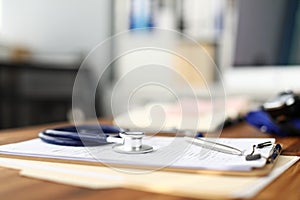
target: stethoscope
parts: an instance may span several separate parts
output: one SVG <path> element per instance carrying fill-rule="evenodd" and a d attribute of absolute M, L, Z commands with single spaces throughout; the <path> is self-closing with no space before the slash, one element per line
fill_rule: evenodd
<path fill-rule="evenodd" d="M 43 141 L 50 144 L 69 146 L 92 146 L 99 145 L 115 143 L 112 147 L 114 151 L 119 153 L 134 154 L 139 154 L 152 152 L 154 148 L 148 145 L 142 144 L 142 140 L 145 135 L 144 132 L 138 132 L 126 131 L 122 129 L 115 126 L 105 125 L 81 125 L 79 126 L 70 126 L 51 129 L 47 129 L 39 133 L 39 138 Z"/>

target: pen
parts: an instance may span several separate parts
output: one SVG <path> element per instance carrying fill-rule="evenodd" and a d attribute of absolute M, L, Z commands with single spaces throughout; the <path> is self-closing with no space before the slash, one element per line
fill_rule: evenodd
<path fill-rule="evenodd" d="M 184 136 L 185 140 L 191 143 L 202 147 L 205 148 L 217 151 L 224 153 L 236 155 L 242 156 L 243 155 L 243 151 L 240 150 L 231 146 L 207 140 L 198 137 L 196 138 Z"/>
<path fill-rule="evenodd" d="M 275 160 L 280 154 L 282 150 L 282 148 L 280 144 L 275 144 L 277 145 L 274 145 L 270 155 L 267 159 L 267 162 L 270 163 L 274 162 Z"/>

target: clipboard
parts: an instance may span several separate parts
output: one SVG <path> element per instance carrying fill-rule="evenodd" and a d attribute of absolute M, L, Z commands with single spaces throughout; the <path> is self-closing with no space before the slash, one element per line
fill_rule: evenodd
<path fill-rule="evenodd" d="M 255 167 L 250 170 L 242 171 L 244 170 L 238 170 L 230 169 L 232 170 L 212 169 L 207 168 L 205 169 L 193 167 L 179 166 L 166 166 L 159 168 L 156 166 L 144 164 L 140 164 L 136 163 L 134 164 L 130 163 L 110 162 L 99 162 L 99 160 L 93 159 L 88 160 L 80 159 L 55 156 L 49 156 L 36 153 L 28 153 L 23 148 L 23 152 L 17 151 L 14 152 L 10 151 L 5 151 L 3 150 L 6 145 L 0 147 L 0 155 L 4 157 L 15 158 L 19 158 L 31 160 L 46 161 L 66 163 L 79 164 L 89 165 L 104 166 L 108 166 L 120 168 L 126 168 L 144 170 L 159 170 L 177 172 L 193 173 L 206 174 L 223 175 L 244 176 L 264 176 L 270 173 L 281 152 L 281 145 L 274 143 L 274 147 L 279 147 L 273 149 L 274 151 L 267 157 L 264 165 L 260 167 Z M 14 144 L 9 144 L 12 146 L 20 144 L 19 142 Z M 38 139 L 26 141 L 24 142 L 30 142 Z M 253 140 L 251 139 L 242 139 L 245 140 Z M 266 141 L 271 139 L 267 138 Z M 262 139 L 256 139 L 259 140 L 264 140 Z"/>

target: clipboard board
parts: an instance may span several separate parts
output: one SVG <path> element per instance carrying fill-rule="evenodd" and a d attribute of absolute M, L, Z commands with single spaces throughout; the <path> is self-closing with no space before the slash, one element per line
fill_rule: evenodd
<path fill-rule="evenodd" d="M 88 159 L 75 158 L 44 155 L 36 152 L 27 153 L 23 148 L 23 152 L 17 151 L 14 152 L 10 151 L 4 151 L 4 146 L 9 147 L 8 145 L 0 146 L 0 155 L 4 157 L 14 158 L 18 158 L 31 160 L 46 161 L 66 163 L 79 164 L 89 165 L 104 166 L 108 166 L 120 168 L 126 168 L 144 170 L 159 170 L 177 172 L 192 173 L 207 174 L 222 175 L 245 176 L 264 176 L 270 173 L 281 152 L 281 145 L 274 143 L 274 147 L 278 147 L 267 157 L 263 166 L 259 167 L 254 167 L 250 170 L 243 170 L 227 169 L 229 170 L 203 168 L 199 167 L 199 168 L 187 166 L 164 166 L 159 168 L 156 166 L 144 164 L 115 162 L 99 162 L 99 160 L 93 159 L 88 160 Z M 39 142 L 37 138 L 33 140 L 25 141 L 24 143 L 29 143 L 33 141 Z M 17 147 L 15 146 L 23 143 L 21 143 L 10 144 L 10 147 Z M 242 139 L 245 140 L 254 140 L 252 139 Z M 266 141 L 271 139 L 267 138 Z M 262 139 L 256 139 L 259 140 L 264 140 Z M 233 138 L 229 140 L 234 140 Z"/>

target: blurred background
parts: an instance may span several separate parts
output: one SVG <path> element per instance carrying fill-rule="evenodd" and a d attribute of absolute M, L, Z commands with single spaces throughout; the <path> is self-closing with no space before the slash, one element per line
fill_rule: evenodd
<path fill-rule="evenodd" d="M 201 0 L 65 0 L 0 0 L 0 129 L 68 120 L 72 104 L 72 91 L 76 74 L 83 60 L 94 47 L 113 35 L 139 28 L 145 29 L 143 35 L 136 34 L 127 40 L 115 44 L 102 55 L 109 58 L 120 48 L 127 43 L 133 43 L 140 38 L 155 39 L 155 31 L 152 31 L 153 27 L 178 31 L 192 38 L 202 46 L 214 62 L 209 61 L 198 53 L 198 47 L 183 37 L 177 37 L 175 47 L 180 49 L 199 61 L 200 70 L 205 80 L 199 79 L 192 70 L 179 60 L 171 60 L 163 61 L 177 68 L 180 72 L 201 95 L 201 88 L 206 87 L 205 83 L 213 85 L 218 82 L 223 82 L 227 96 L 242 96 L 252 100 L 264 100 L 283 90 L 289 89 L 298 90 L 300 86 L 299 76 L 300 48 L 299 32 L 300 26 L 299 1 L 295 0 Z M 136 55 L 116 62 L 107 73 L 106 83 L 100 87 L 98 92 L 96 110 L 99 117 L 112 117 L 110 106 L 111 99 L 105 97 L 111 90 L 111 84 L 117 81 L 132 68 L 132 63 L 138 63 L 137 60 L 144 59 L 143 55 Z M 142 95 L 136 104 L 143 106 L 151 101 Z M 89 91 L 89 73 L 88 70 L 86 84 L 82 84 L 82 90 Z M 151 74 L 137 74 L 137 76 L 151 76 Z M 168 101 L 168 97 L 159 96 L 164 101 Z M 132 84 L 127 82 L 123 85 L 126 91 L 126 86 Z M 123 105 L 121 101 L 116 105 Z M 169 75 L 163 74 L 163 78 Z M 170 81 L 177 82 L 171 78 Z M 183 90 L 181 96 L 185 95 Z"/>

